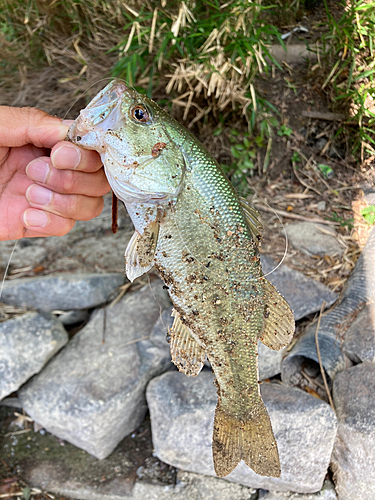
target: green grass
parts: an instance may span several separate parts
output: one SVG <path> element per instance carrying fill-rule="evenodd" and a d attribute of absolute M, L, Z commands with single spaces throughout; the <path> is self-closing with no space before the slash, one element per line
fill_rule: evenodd
<path fill-rule="evenodd" d="M 333 102 L 339 110 L 346 109 L 349 116 L 347 126 L 354 126 L 348 132 L 352 137 L 354 131 L 354 152 L 360 153 L 362 161 L 365 155 L 375 155 L 375 62 L 373 53 L 375 46 L 375 2 L 363 0 L 353 0 L 346 6 L 342 15 L 338 21 L 331 15 L 325 2 L 330 31 L 323 39 L 326 58 L 326 70 L 327 76 L 322 87 L 331 90 Z"/>
<path fill-rule="evenodd" d="M 128 22 L 124 28 L 125 36 L 113 50 L 118 52 L 119 59 L 113 70 L 113 75 L 121 77 L 133 85 L 147 85 L 147 92 L 150 97 L 155 87 L 159 87 L 164 81 L 167 94 L 177 95 L 176 104 L 184 108 L 184 118 L 191 116 L 191 125 L 208 113 L 217 114 L 231 108 L 237 108 L 245 115 L 249 122 L 253 119 L 252 113 L 258 111 L 259 106 L 254 86 L 255 77 L 261 72 L 268 72 L 270 65 L 266 58 L 275 63 L 269 51 L 269 47 L 272 41 L 279 40 L 282 44 L 278 30 L 263 18 L 269 7 L 243 0 L 235 0 L 226 4 L 217 0 L 204 0 L 199 2 L 183 2 L 179 1 L 161 2 L 139 2 L 139 9 L 132 5 L 132 11 L 125 12 Z"/>

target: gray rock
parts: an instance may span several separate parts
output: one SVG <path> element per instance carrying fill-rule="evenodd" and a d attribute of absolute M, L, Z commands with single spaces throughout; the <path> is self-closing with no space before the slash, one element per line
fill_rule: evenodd
<path fill-rule="evenodd" d="M 259 341 L 258 344 L 258 358 L 259 380 L 264 380 L 272 377 L 281 373 L 281 366 L 284 353 L 284 349 L 277 351 L 273 350 L 269 348 Z"/>
<path fill-rule="evenodd" d="M 259 341 L 258 344 L 258 355 L 259 380 L 263 380 L 275 376 L 281 372 L 281 366 L 284 350 L 276 351 L 271 350 Z M 152 332 L 150 338 L 154 344 L 163 348 L 170 352 L 166 339 L 168 330 L 172 326 L 174 318 L 171 315 L 172 311 L 172 307 L 165 310 L 155 324 Z M 208 360 L 206 360 L 205 365 L 209 367 L 210 365 Z"/>
<path fill-rule="evenodd" d="M 319 311 L 324 300 L 329 308 L 337 299 L 337 295 L 323 284 L 312 279 L 297 271 L 292 269 L 282 263 L 275 271 L 270 274 L 267 278 L 286 299 L 293 311 L 294 315 L 296 321 L 312 313 Z M 262 255 L 261 258 L 262 268 L 265 275 L 270 272 L 278 265 L 271 257 Z"/>
<path fill-rule="evenodd" d="M 133 431 L 141 422 L 146 412 L 145 387 L 150 379 L 170 368 L 170 359 L 166 356 L 165 351 L 152 343 L 149 338 L 154 323 L 162 310 L 170 305 L 169 299 L 159 280 L 130 295 L 114 307 L 98 311 L 87 325 L 75 335 L 66 348 L 58 354 L 40 375 L 36 377 L 20 391 L 19 396 L 26 412 L 39 424 L 53 434 L 72 443 L 98 458 L 105 458 L 125 436 Z"/>
<path fill-rule="evenodd" d="M 168 331 L 172 326 L 174 319 L 172 316 L 173 307 L 169 307 L 163 311 L 155 323 L 150 336 L 150 340 L 159 347 L 164 348 L 167 346 L 169 352 L 169 345 L 167 341 L 167 337 Z"/>
<path fill-rule="evenodd" d="M 19 397 L 15 397 L 9 396 L 11 397 L 7 397 L 0 401 L 0 406 L 3 406 L 15 408 L 22 409 L 22 406 L 18 398 Z"/>
<path fill-rule="evenodd" d="M 0 267 L 5 268 L 11 257 L 11 261 L 12 268 L 18 269 L 27 267 L 31 270 L 42 262 L 46 255 L 47 251 L 41 243 L 42 238 L 27 238 L 17 241 L 16 246 L 14 241 L 0 241 Z"/>
<path fill-rule="evenodd" d="M 273 492 L 260 490 L 258 498 L 260 500 L 337 500 L 337 496 L 333 485 L 328 479 L 324 482 L 323 489 L 316 493 L 310 494 L 303 494 L 291 492 Z"/>
<path fill-rule="evenodd" d="M 199 499 L 212 500 L 251 500 L 256 498 L 255 490 L 236 484 L 231 484 L 224 480 L 183 471 L 178 471 L 177 478 L 177 484 L 163 485 L 162 483 L 142 481 L 129 482 L 129 478 L 117 477 L 98 485 L 69 478 L 62 480 L 61 471 L 55 464 L 47 464 L 37 465 L 30 471 L 28 479 L 33 486 L 58 494 L 82 500 L 122 500 L 126 499 L 135 500 L 195 500 Z"/>
<path fill-rule="evenodd" d="M 106 274 L 65 274 L 35 278 L 25 278 L 13 281 L 5 282 L 2 297 L 2 302 L 21 307 L 28 307 L 46 311 L 59 310 L 84 309 L 95 307 L 104 303 L 112 291 L 117 287 L 124 283 L 124 278 L 123 274 L 110 273 Z"/>
<path fill-rule="evenodd" d="M 282 491 L 315 492 L 321 489 L 329 463 L 336 431 L 336 418 L 329 405 L 299 390 L 277 384 L 263 384 L 261 388 L 262 396 L 269 412 L 279 449 L 282 473 L 280 478 L 259 477 L 242 462 L 226 479 L 247 486 Z M 202 372 L 197 378 L 188 378 L 183 373 L 170 372 L 152 380 L 147 389 L 147 399 L 150 411 L 153 441 L 156 456 L 163 461 L 182 469 L 214 476 L 211 447 L 214 412 L 217 399 L 212 373 Z"/>
<path fill-rule="evenodd" d="M 374 397 L 375 389 L 375 364 L 365 363 L 350 368 L 338 374 L 334 381 L 333 394 L 338 420 L 338 430 L 333 452 L 331 466 L 339 500 L 367 500 L 375 498 L 375 401 Z"/>
<path fill-rule="evenodd" d="M 369 205 L 375 205 L 375 190 L 373 185 L 369 184 L 364 184 L 362 187 L 362 188 L 364 195 L 364 199 L 368 206 Z"/>
<path fill-rule="evenodd" d="M 301 222 L 302 223 L 286 224 L 285 227 L 286 232 L 291 244 L 296 248 L 308 255 L 318 255 L 322 256 L 327 255 L 331 256 L 342 255 L 345 249 L 337 242 L 335 230 L 329 226 L 317 223 Z"/>
<path fill-rule="evenodd" d="M 15 391 L 30 378 L 41 370 L 46 363 L 68 342 L 68 335 L 60 322 L 54 316 L 47 314 L 39 314 L 35 312 L 30 312 L 18 317 L 11 319 L 0 324 L 0 400 Z"/>
<path fill-rule="evenodd" d="M 370 362 L 375 362 L 375 304 L 369 304 L 361 311 L 359 313 L 345 333 L 345 337 L 343 345 L 343 351 L 353 363 Z"/>
<path fill-rule="evenodd" d="M 75 310 L 67 311 L 60 315 L 58 317 L 62 324 L 66 326 L 74 325 L 78 323 L 82 323 L 87 320 L 89 319 L 89 313 L 87 309 L 84 309 L 80 310 Z"/>
<path fill-rule="evenodd" d="M 251 500 L 257 498 L 257 493 L 254 489 L 231 483 L 219 478 L 206 476 L 185 471 L 178 471 L 177 476 L 177 484 L 175 489 L 176 493 L 172 498 L 178 500 L 193 500 L 197 499 L 212 500 Z M 156 496 L 154 500 L 158 500 Z"/>
<path fill-rule="evenodd" d="M 328 141 L 327 139 L 322 137 L 323 138 L 318 139 L 314 145 L 314 149 L 318 152 L 321 152 L 327 143 Z"/>
<path fill-rule="evenodd" d="M 127 244 L 134 230 L 128 231 L 120 231 L 116 234 L 106 233 L 99 237 L 95 235 L 90 236 L 75 242 L 74 246 L 71 251 L 72 256 L 79 256 L 84 261 L 86 268 L 103 270 L 107 270 L 124 273 L 125 267 L 125 262 L 124 255 Z"/>

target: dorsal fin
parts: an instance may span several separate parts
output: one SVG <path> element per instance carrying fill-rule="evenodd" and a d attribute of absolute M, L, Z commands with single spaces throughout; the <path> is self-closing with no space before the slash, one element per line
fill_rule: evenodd
<path fill-rule="evenodd" d="M 264 316 L 264 324 L 263 329 L 260 334 L 259 340 L 265 345 L 271 349 L 275 350 L 279 350 L 287 345 L 291 340 L 293 336 L 295 326 L 293 313 L 289 305 L 270 282 L 264 278 L 262 281 L 264 285 L 264 303 L 266 304 Z"/>
<path fill-rule="evenodd" d="M 173 310 L 174 321 L 170 333 L 171 340 L 170 345 L 172 360 L 179 370 L 189 376 L 197 376 L 202 368 L 206 358 L 205 352 L 198 344 L 192 335 L 191 331 L 187 326 L 183 324 L 177 312 Z"/>
<path fill-rule="evenodd" d="M 136 230 L 129 242 L 125 252 L 126 266 L 126 274 L 129 280 L 133 281 L 138 277 L 142 275 L 152 268 L 154 261 L 154 257 L 158 239 L 159 231 L 159 221 L 154 221 L 144 228 L 142 235 Z"/>
<path fill-rule="evenodd" d="M 239 197 L 240 204 L 244 214 L 246 222 L 250 231 L 257 241 L 259 241 L 261 237 L 262 225 L 259 220 L 260 216 L 259 212 L 253 207 L 250 204 L 245 198 Z"/>

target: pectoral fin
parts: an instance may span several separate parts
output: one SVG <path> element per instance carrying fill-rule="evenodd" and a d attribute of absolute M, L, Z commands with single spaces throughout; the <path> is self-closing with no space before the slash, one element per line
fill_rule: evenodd
<path fill-rule="evenodd" d="M 200 347 L 192 335 L 191 330 L 181 322 L 180 318 L 177 312 L 173 310 L 174 321 L 170 332 L 171 340 L 170 345 L 172 360 L 179 370 L 189 376 L 197 376 L 201 370 L 205 361 L 206 357 L 204 350 Z"/>
<path fill-rule="evenodd" d="M 250 205 L 250 204 L 244 197 L 239 197 L 240 204 L 242 209 L 249 229 L 253 236 L 259 241 L 261 237 L 262 225 L 259 220 L 260 215 L 258 211 Z"/>
<path fill-rule="evenodd" d="M 125 251 L 126 267 L 126 274 L 129 280 L 132 282 L 138 277 L 142 275 L 152 268 L 154 262 L 154 258 L 159 232 L 159 223 L 155 221 L 146 226 L 142 234 L 137 231 L 135 231 Z"/>
<path fill-rule="evenodd" d="M 274 350 L 279 350 L 287 345 L 291 340 L 293 336 L 295 326 L 293 313 L 289 305 L 283 297 L 279 293 L 271 283 L 264 279 L 265 291 L 264 300 L 266 305 L 264 315 L 264 326 L 259 338 L 264 345 Z"/>

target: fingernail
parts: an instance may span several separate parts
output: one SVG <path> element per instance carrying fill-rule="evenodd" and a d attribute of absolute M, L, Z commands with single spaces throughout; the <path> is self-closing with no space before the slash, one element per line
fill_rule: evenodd
<path fill-rule="evenodd" d="M 23 219 L 25 226 L 30 227 L 45 227 L 48 221 L 48 217 L 46 213 L 42 211 L 34 209 L 28 209 L 24 212 Z"/>
<path fill-rule="evenodd" d="M 37 182 L 39 182 L 44 183 L 46 180 L 50 169 L 49 165 L 45 162 L 40 160 L 36 160 L 29 163 L 29 164 L 26 169 L 26 172 L 29 178 Z"/>
<path fill-rule="evenodd" d="M 53 164 L 56 168 L 69 169 L 75 169 L 79 164 L 81 160 L 81 153 L 79 149 L 72 145 L 73 146 L 64 145 L 57 149 L 53 154 L 51 158 Z"/>
<path fill-rule="evenodd" d="M 76 120 L 64 120 L 66 119 L 62 120 L 62 124 L 70 127 L 74 122 Z"/>
<path fill-rule="evenodd" d="M 27 189 L 26 193 L 26 197 L 30 204 L 39 205 L 47 205 L 51 202 L 52 196 L 52 192 L 50 190 L 35 184 L 33 184 Z"/>

